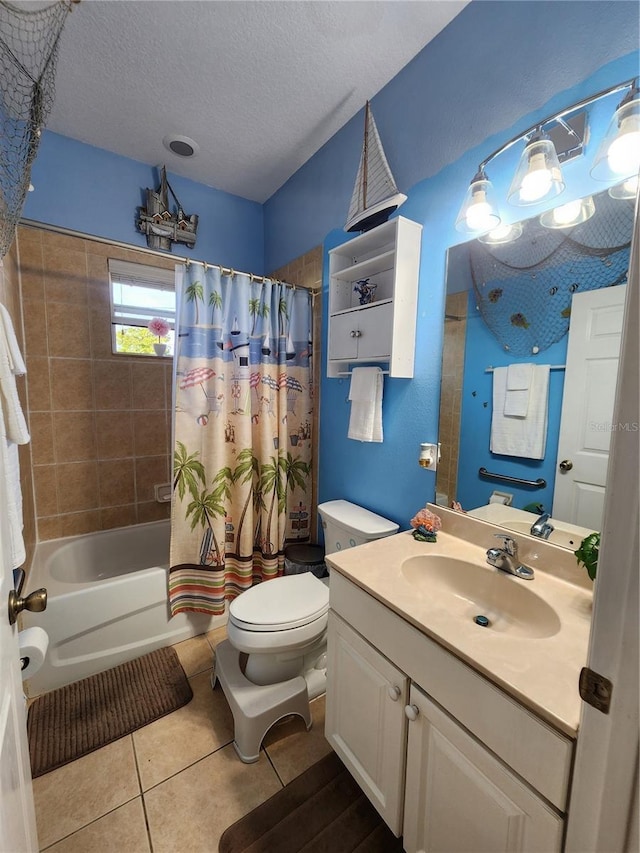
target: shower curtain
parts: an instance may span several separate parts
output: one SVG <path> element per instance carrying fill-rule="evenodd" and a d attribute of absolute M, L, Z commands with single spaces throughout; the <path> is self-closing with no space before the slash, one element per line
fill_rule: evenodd
<path fill-rule="evenodd" d="M 283 574 L 285 543 L 309 540 L 313 393 L 311 363 L 311 296 L 308 291 L 271 280 L 255 280 L 252 276 L 191 264 L 183 269 L 176 337 L 173 486 L 169 591 L 171 615 L 190 610 L 216 615 L 224 614 L 225 602 L 257 583 Z"/>

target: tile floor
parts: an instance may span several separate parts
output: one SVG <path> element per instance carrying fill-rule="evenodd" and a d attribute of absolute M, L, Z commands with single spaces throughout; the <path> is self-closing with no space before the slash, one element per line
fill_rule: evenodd
<path fill-rule="evenodd" d="M 218 841 L 224 829 L 257 806 L 331 750 L 324 736 L 324 696 L 312 701 L 313 729 L 308 733 L 299 717 L 275 726 L 266 736 L 258 763 L 248 766 L 239 761 L 232 745 L 233 725 L 230 711 L 219 684 L 213 692 L 210 686 L 212 651 L 226 636 L 224 627 L 175 646 L 195 695 L 190 704 L 107 746 L 33 781 L 40 849 L 55 853 L 206 853 L 218 851 Z"/>

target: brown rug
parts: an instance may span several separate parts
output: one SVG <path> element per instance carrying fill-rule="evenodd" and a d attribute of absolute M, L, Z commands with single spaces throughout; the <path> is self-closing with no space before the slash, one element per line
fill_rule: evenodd
<path fill-rule="evenodd" d="M 335 753 L 330 753 L 258 807 L 224 831 L 219 844 L 219 853 L 337 853 L 402 853 L 402 841 L 393 835 Z"/>
<path fill-rule="evenodd" d="M 167 647 L 38 697 L 31 705 L 28 712 L 28 731 L 32 776 L 35 778 L 116 740 L 188 703 L 194 695 L 174 649 Z"/>

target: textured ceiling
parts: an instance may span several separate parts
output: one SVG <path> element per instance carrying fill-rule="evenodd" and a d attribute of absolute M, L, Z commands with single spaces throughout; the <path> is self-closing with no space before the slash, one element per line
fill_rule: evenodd
<path fill-rule="evenodd" d="M 422 0 L 227 0 L 200 2 L 189 0 L 84 0 L 70 15 L 61 41 L 54 107 L 48 125 L 48 129 L 152 165 L 164 162 L 172 172 L 258 202 L 266 200 L 346 122 L 460 12 L 467 2 Z M 187 161 L 165 150 L 161 142 L 167 134 L 184 134 L 199 143 L 199 154 Z"/>

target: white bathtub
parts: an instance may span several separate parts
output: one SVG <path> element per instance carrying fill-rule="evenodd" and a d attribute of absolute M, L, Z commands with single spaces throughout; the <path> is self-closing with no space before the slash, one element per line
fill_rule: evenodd
<path fill-rule="evenodd" d="M 29 695 L 34 696 L 112 667 L 161 647 L 173 644 L 224 624 L 227 616 L 209 617 L 203 614 L 180 614 L 170 619 L 167 601 L 167 583 L 170 527 L 168 521 L 159 521 L 80 536 L 48 541 L 37 545 L 26 593 L 44 586 L 48 591 L 48 606 L 43 613 L 24 613 L 24 626 L 38 625 L 49 634 L 49 647 L 46 662 L 28 681 Z"/>

